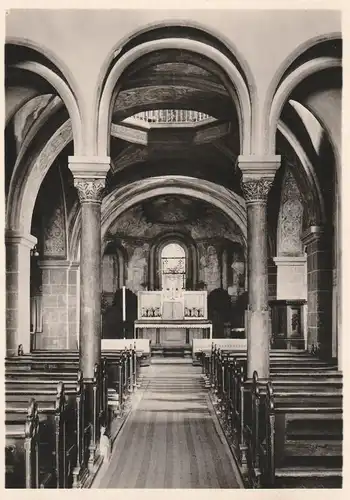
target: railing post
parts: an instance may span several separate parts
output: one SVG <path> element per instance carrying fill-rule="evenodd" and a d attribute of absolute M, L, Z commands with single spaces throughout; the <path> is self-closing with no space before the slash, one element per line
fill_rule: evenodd
<path fill-rule="evenodd" d="M 92 471 L 95 462 L 96 454 L 96 446 L 98 438 L 98 431 L 97 427 L 99 422 L 98 393 L 100 389 L 99 370 L 98 364 L 95 364 L 94 369 L 94 376 L 92 384 L 92 411 L 91 434 L 91 438 L 89 446 L 89 454 L 88 467 L 89 471 Z"/>
<path fill-rule="evenodd" d="M 252 395 L 252 441 L 251 445 L 252 455 L 252 466 L 254 469 L 259 468 L 259 455 L 260 437 L 259 433 L 260 425 L 259 427 L 260 419 L 260 390 L 259 386 L 258 375 L 255 370 L 253 374 L 252 389 L 251 393 Z"/>
<path fill-rule="evenodd" d="M 65 433 L 63 428 L 64 422 L 65 398 L 64 388 L 64 384 L 60 382 L 57 387 L 56 403 L 55 408 L 55 440 L 56 484 L 57 489 L 63 487 L 63 480 L 65 472 L 65 468 L 64 466 L 65 462 L 66 446 L 66 438 Z"/>
<path fill-rule="evenodd" d="M 39 488 L 38 465 L 38 450 L 39 428 L 38 406 L 35 400 L 31 399 L 25 424 L 25 439 L 24 443 L 25 453 L 25 478 L 26 488 Z"/>
<path fill-rule="evenodd" d="M 79 480 L 83 459 L 83 444 L 84 440 L 83 431 L 84 428 L 83 423 L 83 403 L 82 399 L 83 395 L 83 384 L 82 373 L 79 369 L 78 374 L 76 388 L 76 435 L 77 457 L 77 461 L 75 466 L 73 470 L 73 488 L 79 488 Z"/>
<path fill-rule="evenodd" d="M 124 371 L 123 367 L 124 359 L 123 354 L 118 362 L 118 384 L 119 400 L 120 412 L 122 412 L 123 398 L 123 375 Z"/>
<path fill-rule="evenodd" d="M 134 370 L 133 375 L 133 390 L 136 391 L 137 385 L 137 380 L 138 376 L 137 369 L 138 365 L 137 361 L 137 357 L 136 342 L 134 343 L 133 354 L 133 366 Z"/>
<path fill-rule="evenodd" d="M 267 452 L 267 465 L 268 469 L 267 472 L 268 483 L 268 487 L 273 487 L 275 482 L 275 420 L 274 401 L 274 397 L 273 388 L 271 382 L 268 382 L 266 389 L 266 422 L 267 430 L 266 434 Z"/>
<path fill-rule="evenodd" d="M 240 457 L 241 463 L 244 467 L 247 463 L 246 448 L 244 441 L 244 422 L 245 418 L 244 409 L 244 385 L 245 379 L 244 374 L 244 370 L 242 365 L 240 365 L 239 373 L 238 377 L 239 399 L 239 438 L 240 442 L 239 446 L 240 450 Z"/>

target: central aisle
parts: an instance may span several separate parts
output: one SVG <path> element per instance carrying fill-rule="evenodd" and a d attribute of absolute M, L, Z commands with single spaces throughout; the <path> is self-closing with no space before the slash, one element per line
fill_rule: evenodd
<path fill-rule="evenodd" d="M 167 359 L 166 362 L 159 361 L 144 370 L 143 391 L 142 399 L 129 417 L 124 427 L 114 443 L 112 457 L 107 471 L 97 487 L 102 488 L 238 488 L 242 487 L 234 461 L 214 414 L 201 377 L 201 368 L 193 366 L 185 360 Z"/>

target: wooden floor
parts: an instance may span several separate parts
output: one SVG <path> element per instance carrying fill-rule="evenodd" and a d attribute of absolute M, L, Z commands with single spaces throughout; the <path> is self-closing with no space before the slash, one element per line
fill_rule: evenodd
<path fill-rule="evenodd" d="M 101 488 L 241 488 L 242 484 L 230 451 L 218 425 L 201 378 L 201 368 L 193 366 L 185 360 L 168 359 L 157 362 L 144 370 L 145 377 L 143 384 L 144 392 L 141 400 L 130 416 L 114 444 L 110 462 L 101 479 L 94 487 Z"/>

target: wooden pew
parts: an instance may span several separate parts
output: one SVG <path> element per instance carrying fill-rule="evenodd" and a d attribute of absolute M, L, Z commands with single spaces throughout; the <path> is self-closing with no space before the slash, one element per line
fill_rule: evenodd
<path fill-rule="evenodd" d="M 213 350 L 212 355 L 212 376 L 216 393 L 218 397 L 219 409 L 224 416 L 231 432 L 235 437 L 238 454 L 243 465 L 249 460 L 249 447 L 247 443 L 251 445 L 251 437 L 247 431 L 251 431 L 252 419 L 251 403 L 247 397 L 251 390 L 251 382 L 245 381 L 246 360 L 245 356 Z M 282 357 L 278 356 L 274 359 L 276 368 L 270 377 L 276 384 L 276 389 L 287 404 L 292 398 L 303 397 L 314 397 L 313 402 L 323 406 L 329 404 L 329 398 L 341 397 L 342 385 L 342 377 L 339 372 L 323 370 L 315 367 L 316 372 L 308 370 L 291 370 L 284 372 L 283 361 L 286 355 Z M 304 364 L 310 362 L 310 355 L 304 356 Z M 293 356 L 289 363 L 291 369 L 293 361 Z M 281 372 L 278 363 L 283 364 Z"/>
<path fill-rule="evenodd" d="M 7 454 L 7 467 L 11 468 L 11 455 L 18 455 L 18 465 L 14 476 L 8 475 L 8 487 L 25 487 L 29 488 L 68 487 L 69 470 L 68 466 L 69 462 L 73 458 L 75 442 L 74 409 L 68 406 L 64 386 L 61 382 L 56 389 L 56 398 L 49 401 L 44 400 L 40 404 L 32 397 L 28 411 L 24 404 L 20 404 L 16 401 L 6 405 L 6 413 L 5 411 L 7 449 L 11 448 L 12 452 Z M 34 415 L 32 424 L 28 425 L 28 416 L 30 412 Z M 28 399 L 26 394 L 25 403 L 28 407 Z M 30 450 L 31 456 L 27 456 Z"/>
<path fill-rule="evenodd" d="M 310 460 L 323 450 L 330 454 L 334 453 L 334 449 L 329 442 L 319 442 L 310 447 L 310 438 L 313 438 L 312 430 L 314 423 L 307 427 L 307 419 L 312 415 L 329 415 L 333 408 L 337 409 L 336 413 L 342 406 L 342 391 L 341 382 L 335 386 L 324 380 L 321 386 L 318 379 L 313 380 L 310 376 L 310 380 L 294 380 L 293 385 L 277 382 L 275 393 L 275 402 L 278 406 L 278 429 L 279 433 L 277 438 L 279 453 L 276 457 L 280 463 L 283 455 L 292 453 L 302 466 L 302 460 Z M 257 486 L 270 484 L 271 476 L 266 451 L 266 410 L 267 386 L 258 383 L 258 376 L 255 371 L 251 388 L 251 411 L 246 411 L 245 422 L 245 436 L 247 447 L 247 460 L 250 479 L 252 484 Z M 297 434 L 294 433 L 294 440 L 288 442 L 284 453 L 283 444 L 288 434 L 286 426 L 281 417 L 285 411 L 291 420 L 297 415 L 299 420 Z M 338 441 L 335 446 L 341 460 L 341 445 Z M 325 427 L 321 430 L 327 435 L 327 428 Z M 265 454 L 262 459 L 261 450 L 265 449 Z M 301 434 L 303 440 L 299 439 Z M 270 381 L 269 386 L 273 387 Z M 295 481 L 293 486 L 297 486 Z M 305 441 L 307 437 L 309 441 Z"/>
<path fill-rule="evenodd" d="M 263 487 L 276 487 L 291 488 L 296 486 L 309 487 L 341 488 L 342 481 L 342 397 L 338 394 L 323 396 L 317 394 L 305 398 L 301 395 L 293 397 L 275 392 L 270 381 L 266 387 L 266 395 L 264 408 L 265 424 L 265 435 L 260 439 L 259 454 L 259 464 L 261 472 L 261 482 Z"/>
<path fill-rule="evenodd" d="M 6 439 L 5 452 L 5 488 L 38 488 L 40 484 L 39 471 L 39 446 L 38 439 L 39 423 L 38 408 L 35 400 L 31 399 L 28 407 L 20 419 L 6 414 L 5 427 L 5 435 Z"/>
<path fill-rule="evenodd" d="M 135 390 L 139 373 L 139 367 L 140 363 L 135 349 L 118 352 L 106 352 L 99 366 L 95 366 L 94 379 L 90 385 L 84 382 L 78 369 L 79 365 L 78 353 L 54 352 L 35 353 L 28 355 L 23 355 L 6 360 L 6 397 L 7 415 L 20 420 L 27 405 L 29 396 L 35 396 L 41 408 L 40 415 L 41 419 L 40 426 L 46 436 L 50 435 L 52 439 L 57 435 L 57 426 L 52 425 L 55 420 L 55 407 L 54 400 L 55 388 L 58 382 L 64 382 L 66 387 L 64 396 L 74 401 L 74 417 L 69 420 L 74 423 L 74 439 L 60 450 L 69 450 L 68 457 L 64 451 L 60 454 L 55 450 L 55 456 L 60 457 L 60 462 L 53 467 L 56 472 L 55 476 L 58 480 L 57 487 L 79 487 L 83 484 L 98 458 L 98 445 L 101 421 L 109 427 L 108 396 L 109 385 L 116 387 L 118 392 L 119 405 L 122 409 L 129 394 Z M 117 367 L 115 379 L 108 377 L 110 369 L 113 365 Z M 69 423 L 61 419 L 60 429 L 66 428 Z M 79 373 L 78 383 L 74 380 Z M 67 432 L 62 429 L 59 434 Z"/>

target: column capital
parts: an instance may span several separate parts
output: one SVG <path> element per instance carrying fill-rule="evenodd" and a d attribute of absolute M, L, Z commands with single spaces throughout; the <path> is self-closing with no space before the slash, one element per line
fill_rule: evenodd
<path fill-rule="evenodd" d="M 304 245 L 309 245 L 309 244 L 317 241 L 323 236 L 324 232 L 324 228 L 321 226 L 310 226 L 307 230 L 303 232 L 301 236 L 301 240 Z"/>
<path fill-rule="evenodd" d="M 261 202 L 266 202 L 268 194 L 273 182 L 276 172 L 280 166 L 281 162 L 281 157 L 276 155 L 266 156 L 254 156 L 256 155 L 247 156 L 239 155 L 238 157 L 237 164 L 242 173 L 242 188 L 246 202 L 248 203 Z"/>
<path fill-rule="evenodd" d="M 88 156 L 84 157 L 76 156 L 71 156 L 68 158 L 69 162 L 69 166 L 74 178 L 74 185 L 77 189 L 79 198 L 81 203 L 101 203 L 105 186 L 105 181 L 107 173 L 110 167 L 110 157 L 102 157 Z"/>
<path fill-rule="evenodd" d="M 5 244 L 7 245 L 16 244 L 25 246 L 32 250 L 37 243 L 37 238 L 33 236 L 30 234 L 25 234 L 20 231 L 16 230 L 6 230 L 5 235 Z"/>

